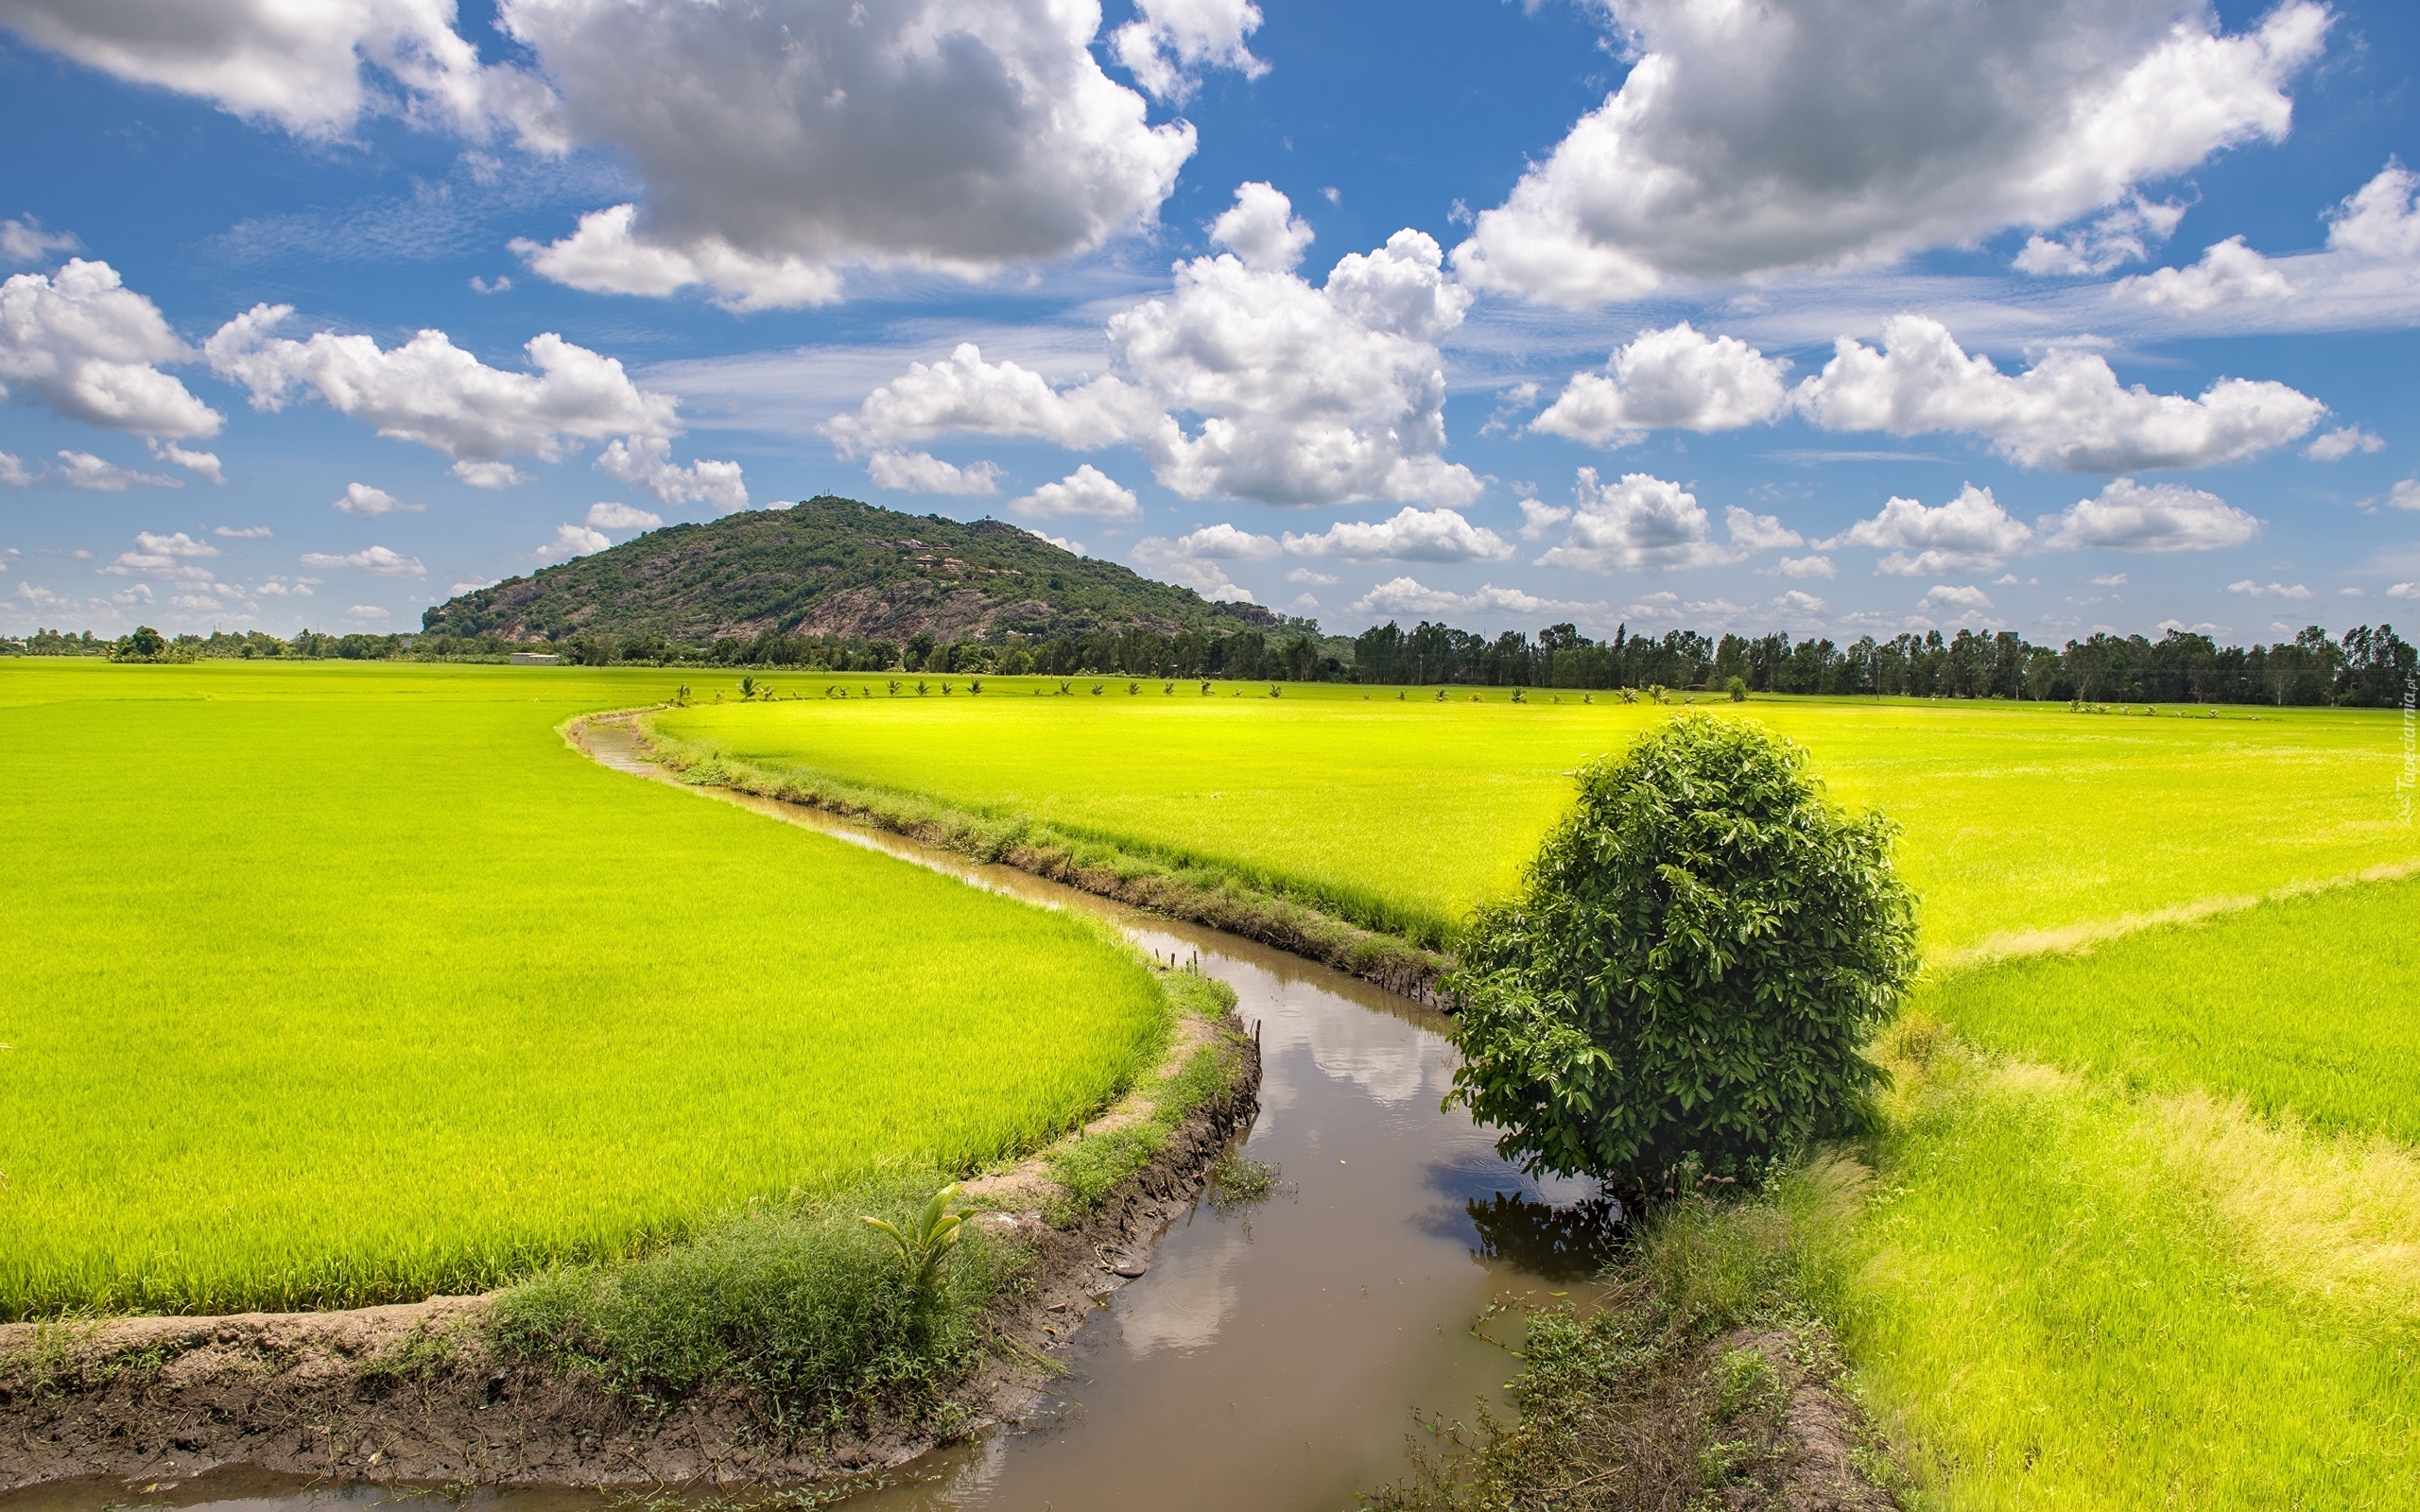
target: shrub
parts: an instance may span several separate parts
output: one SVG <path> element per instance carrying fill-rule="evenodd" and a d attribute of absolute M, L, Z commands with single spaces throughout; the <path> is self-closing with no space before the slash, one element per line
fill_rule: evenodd
<path fill-rule="evenodd" d="M 1724 687 L 1731 701 L 1743 702 L 1747 700 L 1748 689 L 1745 680 L 1737 676 L 1732 676 L 1726 681 Z"/>
<path fill-rule="evenodd" d="M 1475 918 L 1448 987 L 1463 1004 L 1455 1032 L 1464 1059 L 1447 1101 L 1505 1130 L 1497 1148 L 1530 1170 L 1601 1177 L 1635 1197 L 1664 1189 L 1689 1163 L 1714 1177 L 1734 1177 L 1849 1123 L 1878 1074 L 1859 1051 L 1891 1012 L 1916 966 L 1911 899 L 1889 863 L 1894 827 L 1878 815 L 1848 816 L 1828 802 L 1805 771 L 1805 752 L 1751 723 L 1685 713 L 1579 774 L 1579 803 L 1546 837 L 1517 898 Z"/>

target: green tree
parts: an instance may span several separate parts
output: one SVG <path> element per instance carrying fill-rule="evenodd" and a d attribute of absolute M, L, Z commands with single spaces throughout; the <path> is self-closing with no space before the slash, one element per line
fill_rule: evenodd
<path fill-rule="evenodd" d="M 158 630 L 148 626 L 138 626 L 136 629 L 117 642 L 115 655 L 118 660 L 150 660 L 158 658 L 165 649 L 165 640 Z"/>
<path fill-rule="evenodd" d="M 1504 1130 L 1497 1148 L 1530 1170 L 1601 1177 L 1634 1196 L 1655 1194 L 1692 1160 L 1710 1176 L 1732 1177 L 1848 1124 L 1878 1074 L 1859 1052 L 1889 1017 L 1917 964 L 1911 898 L 1890 864 L 1894 827 L 1878 814 L 1849 815 L 1829 802 L 1806 773 L 1804 750 L 1750 722 L 1685 713 L 1580 773 L 1577 807 L 1547 834 L 1515 900 L 1481 912 L 1466 934 L 1449 988 L 1462 1003 L 1455 1032 L 1464 1060 L 1446 1101 Z"/>

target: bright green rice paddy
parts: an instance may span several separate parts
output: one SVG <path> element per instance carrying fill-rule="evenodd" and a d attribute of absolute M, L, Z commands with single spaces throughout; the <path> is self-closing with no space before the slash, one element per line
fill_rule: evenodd
<path fill-rule="evenodd" d="M 1502 689 L 1453 690 L 1452 700 L 1331 685 L 1237 688 L 1150 682 L 1130 696 L 1126 679 L 1076 679 L 1067 697 L 1053 679 L 985 679 L 982 696 L 927 694 L 888 696 L 882 679 L 776 679 L 799 702 L 704 705 L 654 716 L 657 729 L 745 760 L 929 795 L 990 812 L 1020 812 L 1086 834 L 1214 861 L 1329 899 L 1361 920 L 1450 933 L 1477 903 L 1510 891 L 1543 832 L 1567 802 L 1573 768 L 1627 742 L 1665 710 L 1542 692 L 1516 709 Z M 2420 849 L 2394 815 L 2392 714 L 2226 708 L 2218 718 L 2071 713 L 2064 705 L 1763 698 L 1712 709 L 1753 715 L 1806 746 L 1836 798 L 1884 809 L 1905 828 L 1900 864 L 1921 894 L 1927 951 L 1938 958 L 2009 934 L 2059 928 L 2231 893 L 2255 894 L 2411 858 Z M 874 697 L 821 698 L 831 685 L 873 689 Z"/>
<path fill-rule="evenodd" d="M 573 713 L 664 697 L 671 675 L 484 667 L 212 663 L 157 668 L 15 660 L 0 662 L 0 1317 L 68 1308 L 198 1310 L 345 1304 L 483 1287 L 548 1258 L 618 1253 L 759 1198 L 848 1184 L 884 1161 L 961 1168 L 1035 1144 L 1098 1108 L 1150 1062 L 1164 1033 L 1164 1002 L 1147 969 L 1082 920 L 1017 903 L 827 838 L 596 766 L 554 732 Z"/>
<path fill-rule="evenodd" d="M 1897 1076 L 1871 1184 L 1819 1247 L 1861 1392 L 1917 1474 L 1916 1503 L 1945 1509 L 2420 1505 L 2420 882 L 2373 881 L 2286 897 L 2299 886 L 2420 862 L 2420 840 L 2394 812 L 2400 733 L 2392 713 L 2244 710 L 2084 714 L 2057 706 L 1758 699 L 1737 709 L 1803 743 L 1837 798 L 1882 808 L 1904 826 L 1901 865 L 1922 890 L 1929 976 L 1886 1052 Z M 817 700 L 818 679 L 799 704 L 699 707 L 660 717 L 666 731 L 753 762 L 931 795 L 1289 883 L 1362 917 L 1442 931 L 1512 884 L 1583 759 L 1618 747 L 1660 711 L 1638 705 L 1450 700 L 1340 689 L 1126 691 L 986 683 L 984 697 Z"/>

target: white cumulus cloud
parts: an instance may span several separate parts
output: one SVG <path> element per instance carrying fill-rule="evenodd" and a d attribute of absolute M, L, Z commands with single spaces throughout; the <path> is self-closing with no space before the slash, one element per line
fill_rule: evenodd
<path fill-rule="evenodd" d="M 662 435 L 636 435 L 611 440 L 596 458 L 596 467 L 617 480 L 648 489 L 661 502 L 673 507 L 700 503 L 725 514 L 747 508 L 749 499 L 740 464 L 731 460 L 699 460 L 685 467 L 671 463 L 669 439 Z"/>
<path fill-rule="evenodd" d="M 2155 307 L 2167 307 L 2196 314 L 2241 303 L 2286 300 L 2296 292 L 2289 278 L 2238 234 L 2206 248 L 2200 261 L 2182 268 L 2169 267 L 2121 280 L 2113 289 L 2114 296 Z"/>
<path fill-rule="evenodd" d="M 601 530 L 648 530 L 661 526 L 664 523 L 661 515 L 619 502 L 601 501 L 591 505 L 584 521 L 589 527 Z"/>
<path fill-rule="evenodd" d="M 1358 614 L 1441 616 L 1475 616 L 1499 621 L 1509 616 L 1534 617 L 1592 614 L 1603 606 L 1541 597 L 1524 590 L 1487 583 L 1470 594 L 1425 586 L 1407 575 L 1377 585 L 1351 605 L 1350 611 Z"/>
<path fill-rule="evenodd" d="M 80 240 L 71 233 L 51 231 L 43 227 L 37 217 L 28 216 L 0 220 L 0 260 L 21 264 L 44 262 L 55 252 L 75 250 L 80 247 Z"/>
<path fill-rule="evenodd" d="M 1235 203 L 1213 221 L 1208 231 L 1213 241 L 1229 249 L 1251 268 L 1289 272 L 1299 265 L 1315 235 L 1307 224 L 1293 215 L 1289 198 L 1266 181 L 1249 181 L 1237 187 Z"/>
<path fill-rule="evenodd" d="M 1869 265 L 1928 247 L 1969 244 L 2007 226 L 2056 227 L 2127 200 L 2136 185 L 2187 170 L 2231 144 L 2285 136 L 2292 114 L 2286 84 L 2320 53 L 2332 14 L 2313 0 L 2287 0 L 2250 33 L 2221 34 L 2209 9 L 2174 0 L 2042 0 L 2025 5 L 1872 4 L 1867 0 L 1623 0 L 1611 7 L 1634 61 L 1619 88 L 1520 180 L 1506 204 L 1481 214 L 1456 264 L 1472 282 L 1575 306 L 1634 298 L 1672 276 L 1716 280 L 1782 269 Z"/>
<path fill-rule="evenodd" d="M 456 32 L 453 0 L 321 0 L 309 4 L 261 3 L 257 0 L 182 0 L 176 4 L 94 4 L 87 0 L 7 0 L 0 4 L 0 24 L 41 46 L 123 79 L 199 96 L 242 118 L 269 120 L 308 138 L 341 137 L 364 112 L 391 109 L 482 135 L 498 120 L 517 120 L 535 131 L 544 106 L 544 88 L 510 67 L 482 67 L 475 47 Z"/>
<path fill-rule="evenodd" d="M 1967 355 L 1945 325 L 1927 317 L 1901 314 L 1885 322 L 1882 350 L 1841 336 L 1831 362 L 1794 390 L 1793 404 L 1824 429 L 1912 435 L 1949 431 L 1983 437 L 1995 452 L 2024 466 L 2108 472 L 2210 465 L 2242 459 L 2297 439 L 2315 426 L 2326 406 L 2283 383 L 2220 379 L 2198 398 L 2153 394 L 2140 385 L 2125 388 L 2100 355 L 2069 348 L 2053 351 L 2022 374 L 2002 374 L 1987 355 Z"/>
<path fill-rule="evenodd" d="M 906 373 L 872 390 L 856 413 L 836 418 L 825 427 L 847 455 L 957 433 L 1038 438 L 1074 450 L 1092 450 L 1147 432 L 1159 417 L 1156 405 L 1114 375 L 1063 390 L 1055 389 L 1044 376 L 1012 361 L 987 363 L 977 344 L 961 343 L 943 360 L 930 364 L 911 362 Z"/>
<path fill-rule="evenodd" d="M 69 487 L 89 491 L 116 492 L 137 486 L 167 488 L 181 488 L 182 481 L 170 475 L 143 472 L 115 464 L 90 453 L 62 449 L 58 453 L 60 476 Z"/>
<path fill-rule="evenodd" d="M 2328 240 L 2329 249 L 2383 261 L 2404 261 L 2420 255 L 2420 207 L 2415 207 L 2415 197 L 2420 197 L 2420 177 L 2397 162 L 2394 162 L 2337 207 L 2331 217 Z"/>
<path fill-rule="evenodd" d="M 2167 242 L 2189 207 L 2180 202 L 2153 202 L 2137 196 L 2059 239 L 2033 234 L 2013 261 L 2017 270 L 2042 277 L 2097 275 L 2148 257 L 2152 247 Z"/>
<path fill-rule="evenodd" d="M 612 541 L 598 529 L 564 523 L 558 526 L 554 537 L 532 553 L 533 559 L 542 564 L 559 562 L 610 549 Z"/>
<path fill-rule="evenodd" d="M 1857 522 L 1845 533 L 1816 543 L 1824 550 L 1853 545 L 1888 551 L 1876 570 L 1891 576 L 1934 576 L 1949 572 L 1992 570 L 2031 543 L 2033 531 L 2009 515 L 1997 503 L 1991 490 L 1968 484 L 1949 502 L 1935 508 L 1905 497 L 1892 497 L 1875 518 Z"/>
<path fill-rule="evenodd" d="M 2110 482 L 2097 497 L 2079 501 L 2067 509 L 2037 521 L 2042 546 L 2052 549 L 2103 548 L 2134 552 L 2159 553 L 2221 549 L 2246 544 L 2261 531 L 2261 521 L 2209 492 L 2171 483 L 2144 486 L 2122 476 Z"/>
<path fill-rule="evenodd" d="M 2326 432 L 2313 440 L 2306 450 L 2306 455 L 2312 459 L 2322 461 L 2338 461 L 2358 453 L 2374 454 L 2383 450 L 2386 444 L 2382 438 L 2359 427 L 2344 427 Z"/>
<path fill-rule="evenodd" d="M 893 491 L 957 496 L 993 496 L 998 493 L 1002 471 L 994 462 L 979 461 L 961 468 L 923 451 L 886 450 L 874 453 L 868 460 L 869 478 L 876 488 Z"/>
<path fill-rule="evenodd" d="M 357 482 L 347 484 L 345 494 L 331 505 L 337 511 L 357 518 L 367 519 L 396 512 L 421 513 L 425 511 L 425 504 L 404 502 L 383 490 Z"/>
<path fill-rule="evenodd" d="M 419 559 L 394 551 L 382 545 L 372 546 L 345 554 L 305 553 L 299 558 L 302 565 L 318 569 L 357 569 L 377 576 L 393 577 L 420 577 L 425 576 L 425 567 Z"/>
<path fill-rule="evenodd" d="M 1800 533 L 1783 524 L 1776 516 L 1756 514 L 1743 507 L 1732 506 L 1726 508 L 1726 529 L 1734 548 L 1746 555 L 1800 546 L 1806 542 Z"/>
<path fill-rule="evenodd" d="M 1382 522 L 1340 522 L 1319 534 L 1286 533 L 1283 543 L 1285 551 L 1295 556 L 1328 557 L 1356 561 L 1392 560 L 1441 562 L 1504 559 L 1513 555 L 1514 547 L 1491 529 L 1475 525 L 1458 511 L 1447 508 L 1426 510 L 1408 506 L 1392 517 Z"/>
<path fill-rule="evenodd" d="M 1644 331 L 1632 342 L 1613 353 L 1605 373 L 1576 373 L 1557 400 L 1530 422 L 1530 429 L 1601 447 L 1628 444 L 1651 428 L 1678 427 L 1703 433 L 1742 427 L 1772 420 L 1787 406 L 1786 361 L 1769 358 L 1733 336 L 1704 336 L 1685 321 L 1668 329 Z"/>
<path fill-rule="evenodd" d="M 207 585 L 215 581 L 215 573 L 198 563 L 202 559 L 217 558 L 223 555 L 216 546 L 180 531 L 166 536 L 145 532 L 137 534 L 135 549 L 120 554 L 112 563 L 97 570 L 105 576 L 131 576 L 193 585 Z"/>
<path fill-rule="evenodd" d="M 1993 608 L 1993 602 L 1980 588 L 1974 586 L 1936 585 L 1926 593 L 1917 603 L 1918 613 L 1934 614 L 1972 615 Z"/>
<path fill-rule="evenodd" d="M 500 18 L 560 96 L 555 119 L 568 138 L 612 149 L 633 164 L 645 187 L 641 198 L 589 216 L 562 241 L 517 248 L 541 275 L 603 293 L 661 294 L 697 284 L 736 309 L 811 304 L 838 298 L 847 267 L 908 267 L 972 275 L 1082 251 L 1152 218 L 1196 143 L 1189 124 L 1149 125 L 1143 95 L 1109 77 L 1091 49 L 1099 23 L 1098 6 L 1057 0 L 762 0 L 747 5 L 700 5 L 688 0 L 507 0 Z M 1204 6 L 1167 6 L 1172 24 Z"/>
<path fill-rule="evenodd" d="M 1262 24 L 1261 10 L 1252 0 L 1137 0 L 1138 18 L 1111 34 L 1112 52 L 1142 86 L 1155 97 L 1176 104 L 1186 102 L 1198 87 L 1200 72 L 1209 66 L 1233 68 L 1253 79 L 1267 74 L 1268 65 L 1248 50 L 1247 38 Z"/>
<path fill-rule="evenodd" d="M 148 299 L 124 287 L 117 271 L 105 262 L 74 259 L 52 275 L 20 273 L 0 284 L 0 395 L 16 391 L 67 418 L 106 428 L 158 437 L 206 437 L 218 433 L 224 419 L 156 365 L 190 360 L 192 352 Z"/>
<path fill-rule="evenodd" d="M 1286 548 L 1274 538 L 1251 532 L 1224 522 L 1199 528 L 1167 543 L 1164 551 L 1155 546 L 1155 553 L 1172 558 L 1179 557 L 1210 559 L 1267 559 L 1278 556 Z M 1309 580 L 1288 574 L 1288 581 Z"/>
<path fill-rule="evenodd" d="M 1011 501 L 1009 507 L 1032 517 L 1049 519 L 1079 517 L 1112 522 L 1138 518 L 1142 511 L 1135 494 L 1088 463 L 1058 482 L 1042 485 L 1031 493 Z"/>
<path fill-rule="evenodd" d="M 1577 472 L 1573 511 L 1565 540 L 1538 558 L 1538 564 L 1593 569 L 1655 570 L 1706 566 L 1735 560 L 1737 556 L 1712 540 L 1710 520 L 1695 495 L 1678 484 L 1645 473 L 1626 473 L 1616 484 L 1601 484 L 1595 469 L 1582 467 Z"/>
<path fill-rule="evenodd" d="M 0 452 L 0 485 L 22 487 L 29 486 L 41 475 L 39 472 L 27 469 L 21 458 L 11 453 Z"/>
<path fill-rule="evenodd" d="M 2295 601 L 2308 600 L 2314 595 L 2307 586 L 2299 584 L 2289 585 L 2273 582 L 2263 585 L 2250 579 L 2243 579 L 2228 585 L 2227 591 L 2232 593 L 2253 599 L 2276 599 Z"/>
<path fill-rule="evenodd" d="M 229 321 L 204 346 L 214 371 L 248 389 L 253 407 L 275 412 L 298 395 L 317 398 L 337 411 L 373 425 L 381 435 L 430 447 L 466 465 L 456 472 L 474 486 L 493 487 L 518 478 L 503 458 L 515 455 L 560 461 L 576 443 L 620 436 L 648 441 L 678 433 L 675 399 L 638 388 L 618 362 L 547 332 L 525 346 L 534 371 L 519 372 L 489 367 L 437 330 L 423 330 L 405 344 L 383 350 L 367 335 L 339 335 L 322 331 L 300 341 L 277 335 L 292 308 L 263 304 Z"/>
<path fill-rule="evenodd" d="M 1438 342 L 1462 321 L 1472 297 L 1443 274 L 1441 249 L 1429 236 L 1406 229 L 1378 249 L 1342 257 L 1318 287 L 1285 267 L 1253 265 L 1232 251 L 1180 264 L 1170 296 L 1148 300 L 1112 318 L 1106 332 L 1117 371 L 1063 389 L 1015 362 L 987 363 L 974 345 L 960 345 L 945 362 L 915 365 L 825 427 L 844 451 L 853 454 L 959 433 L 1036 438 L 1081 451 L 1125 442 L 1140 448 L 1160 482 L 1186 498 L 1228 496 L 1283 505 L 1340 505 L 1374 499 L 1451 507 L 1469 504 L 1484 486 L 1467 468 L 1443 460 L 1445 385 Z M 1228 227 L 1262 258 L 1291 255 L 1267 241 L 1268 224 L 1291 213 L 1282 195 L 1247 184 L 1236 201 L 1258 228 Z"/>

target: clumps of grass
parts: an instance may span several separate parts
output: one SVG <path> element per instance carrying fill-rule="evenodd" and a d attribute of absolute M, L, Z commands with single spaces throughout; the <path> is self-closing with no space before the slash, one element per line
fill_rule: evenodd
<path fill-rule="evenodd" d="M 1512 1419 L 1481 1408 L 1473 1423 L 1425 1421 L 1409 1479 L 1364 1498 L 1369 1512 L 1479 1512 L 1547 1507 L 1567 1512 L 1619 1508 L 1889 1507 L 1895 1472 L 1837 1388 L 1845 1369 L 1815 1310 L 1835 1284 L 1833 1231 L 1860 1191 L 1863 1169 L 1837 1160 L 1801 1168 L 1743 1199 L 1690 1195 L 1663 1210 L 1607 1275 L 1608 1292 L 1591 1308 L 1498 1303 L 1479 1324 L 1518 1324 L 1521 1370 L 1510 1385 Z"/>
<path fill-rule="evenodd" d="M 583 1374 L 627 1403 L 662 1409 L 707 1392 L 729 1391 L 744 1397 L 768 1428 L 786 1437 L 908 1421 L 946 1436 L 961 1426 L 953 1393 L 972 1374 L 986 1349 L 989 1306 L 1022 1279 L 1024 1254 L 973 1225 L 951 1230 L 963 1235 L 924 1279 L 910 1274 L 890 1244 L 861 1221 L 870 1208 L 905 1231 L 915 1228 L 939 1177 L 929 1172 L 897 1174 L 869 1190 L 750 1211 L 679 1246 L 618 1265 L 555 1269 L 499 1296 L 486 1324 L 501 1358 Z"/>
<path fill-rule="evenodd" d="M 1210 1166 L 1208 1176 L 1213 1207 L 1222 1213 L 1251 1208 L 1275 1195 L 1285 1185 L 1279 1164 L 1256 1160 L 1231 1149 L 1221 1154 Z"/>
<path fill-rule="evenodd" d="M 1045 1204 L 1046 1218 L 1062 1227 L 1098 1208 L 1110 1193 L 1150 1164 L 1178 1126 L 1197 1109 L 1223 1096 L 1234 1085 L 1237 1058 L 1246 1048 L 1239 1036 L 1226 1029 L 1192 1051 L 1176 1069 L 1150 1079 L 1136 1089 L 1137 1097 L 1150 1110 L 1125 1123 L 1063 1142 L 1046 1156 L 1046 1170 L 1059 1194 Z M 1216 1024 L 1223 1021 L 1236 1003 L 1234 988 L 1193 971 L 1177 971 L 1165 978 L 1169 998 L 1180 1013 Z"/>

